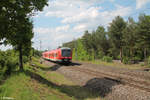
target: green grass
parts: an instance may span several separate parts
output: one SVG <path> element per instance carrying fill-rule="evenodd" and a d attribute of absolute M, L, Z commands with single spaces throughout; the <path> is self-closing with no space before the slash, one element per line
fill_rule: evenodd
<path fill-rule="evenodd" d="M 17 100 L 41 100 L 39 99 L 38 99 L 38 95 L 35 94 L 33 89 L 29 87 L 26 86 L 29 84 L 30 84 L 30 77 L 28 77 L 23 73 L 16 73 L 14 74 L 10 77 L 10 78 L 6 80 L 4 84 L 1 86 L 0 85 L 0 90 L 1 94 L 0 92 L 0 97 L 12 97 L 16 99 Z"/>
<path fill-rule="evenodd" d="M 39 60 L 35 58 L 33 58 L 33 63 L 39 66 L 39 68 L 35 68 L 32 66 L 31 66 L 28 64 L 25 65 L 25 71 L 23 72 L 13 72 L 11 76 L 1 85 L 0 86 L 0 99 L 2 99 L 2 97 L 11 97 L 15 99 L 16 100 L 98 100 L 101 98 L 95 93 L 93 93 L 86 88 L 77 85 L 72 82 L 64 77 L 64 76 L 54 71 L 46 71 L 41 69 L 44 68 L 48 68 L 50 67 L 39 63 Z"/>
<path fill-rule="evenodd" d="M 142 67 L 140 64 L 132 64 L 128 65 L 130 64 L 125 64 L 117 62 L 110 62 L 110 63 L 99 60 L 96 60 L 92 61 L 86 61 L 87 63 L 91 63 L 105 66 L 109 66 L 118 68 L 122 68 L 133 69 L 137 69 L 146 68 L 148 67 L 143 65 Z"/>
<path fill-rule="evenodd" d="M 34 64 L 38 65 L 38 67 L 41 67 L 37 69 L 39 74 L 45 78 L 58 85 L 59 85 L 58 91 L 59 90 L 64 93 L 72 97 L 73 97 L 78 100 L 98 100 L 101 98 L 98 95 L 98 94 L 90 92 L 88 89 L 82 87 L 75 84 L 67 79 L 62 75 L 54 71 L 46 71 L 46 72 L 42 70 L 39 69 L 42 68 L 49 68 L 49 66 L 43 66 L 41 63 L 40 65 L 38 60 L 34 58 L 34 60 L 33 58 Z"/>

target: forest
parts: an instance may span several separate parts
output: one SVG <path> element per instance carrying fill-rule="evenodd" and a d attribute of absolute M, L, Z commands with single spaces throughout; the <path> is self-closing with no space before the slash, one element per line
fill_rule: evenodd
<path fill-rule="evenodd" d="M 137 22 L 131 17 L 130 16 L 126 22 L 121 16 L 116 16 L 108 26 L 107 28 L 104 28 L 104 26 L 98 26 L 97 29 L 90 32 L 87 30 L 85 31 L 83 36 L 82 37 L 77 39 L 63 44 L 63 46 L 68 47 L 70 47 L 73 51 L 73 59 L 78 60 L 84 60 L 84 61 L 100 59 L 103 61 L 112 62 L 112 60 L 120 60 L 122 63 L 127 64 L 132 64 L 140 62 L 144 62 L 147 66 L 150 62 L 150 15 L 140 14 Z"/>

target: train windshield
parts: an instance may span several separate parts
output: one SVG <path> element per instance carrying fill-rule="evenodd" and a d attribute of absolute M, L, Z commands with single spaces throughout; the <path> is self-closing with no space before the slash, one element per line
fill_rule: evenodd
<path fill-rule="evenodd" d="M 62 56 L 65 57 L 71 57 L 71 50 L 69 49 L 63 49 L 62 52 Z"/>

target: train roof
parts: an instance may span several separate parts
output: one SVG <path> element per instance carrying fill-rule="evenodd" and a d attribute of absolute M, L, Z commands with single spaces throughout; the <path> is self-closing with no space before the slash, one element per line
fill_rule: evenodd
<path fill-rule="evenodd" d="M 71 49 L 68 47 L 62 47 L 59 49 Z"/>
<path fill-rule="evenodd" d="M 53 50 L 43 52 L 43 54 L 51 52 L 55 52 L 59 49 L 62 50 L 66 49 L 71 50 L 71 48 L 67 47 L 63 47 Z"/>

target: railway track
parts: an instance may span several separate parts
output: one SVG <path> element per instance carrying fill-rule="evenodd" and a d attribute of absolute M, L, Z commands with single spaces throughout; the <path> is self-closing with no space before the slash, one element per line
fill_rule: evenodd
<path fill-rule="evenodd" d="M 126 75 L 122 74 L 117 75 L 113 73 L 109 73 L 100 71 L 94 71 L 90 69 L 86 68 L 82 68 L 75 66 L 77 67 L 68 67 L 66 68 L 71 69 L 82 72 L 83 73 L 87 73 L 85 74 L 91 75 L 97 77 L 104 77 L 106 79 L 114 81 L 118 83 L 119 84 L 127 85 L 131 87 L 137 88 L 145 91 L 150 92 L 150 82 L 145 81 L 147 80 L 140 79 L 136 80 L 138 79 L 135 79 L 135 77 L 131 77 L 130 75 Z"/>
<path fill-rule="evenodd" d="M 130 72 L 131 73 L 127 72 L 128 74 L 127 76 L 126 73 L 117 73 L 117 74 L 113 72 L 104 72 L 99 70 L 95 71 L 91 69 L 83 67 L 82 68 L 78 66 L 68 66 L 65 68 L 69 69 L 79 71 L 83 73 L 85 73 L 89 75 L 91 75 L 97 77 L 104 77 L 105 79 L 113 81 L 118 83 L 119 84 L 127 85 L 131 87 L 137 88 L 141 90 L 143 90 L 147 92 L 150 92 L 150 80 L 149 82 L 145 79 L 141 79 L 143 78 L 136 76 L 136 77 L 134 76 L 133 78 L 133 75 L 137 75 L 137 74 Z"/>

